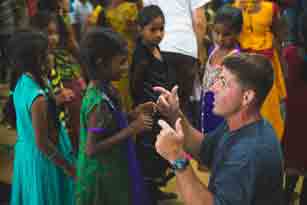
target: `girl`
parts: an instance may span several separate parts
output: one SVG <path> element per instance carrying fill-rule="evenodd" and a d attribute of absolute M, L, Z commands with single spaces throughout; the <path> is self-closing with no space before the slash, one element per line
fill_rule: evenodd
<path fill-rule="evenodd" d="M 136 4 L 132 2 L 125 0 L 110 0 L 106 1 L 100 0 L 101 3 L 95 9 L 89 20 L 91 25 L 106 26 L 112 28 L 116 32 L 120 33 L 128 43 L 128 61 L 130 65 L 132 58 L 132 54 L 135 47 L 135 38 L 137 33 L 136 28 L 136 22 L 138 14 L 138 9 Z M 117 82 L 114 82 L 114 86 L 119 90 L 125 111 L 130 111 L 132 104 L 131 96 L 129 94 L 129 90 L 128 69 L 123 74 L 121 80 Z"/>
<path fill-rule="evenodd" d="M 164 34 L 164 26 L 165 22 L 163 13 L 159 7 L 153 5 L 144 8 L 140 13 L 138 19 L 138 25 L 140 34 L 140 38 L 137 40 L 136 47 L 133 56 L 129 74 L 131 93 L 135 106 L 136 106 L 149 101 L 156 102 L 159 94 L 153 91 L 152 87 L 157 86 L 161 86 L 170 89 L 172 85 L 171 75 L 168 67 L 161 54 L 158 46 L 162 39 Z M 156 201 L 161 198 L 164 193 L 159 190 L 159 185 L 158 181 L 165 178 L 166 169 L 168 168 L 168 163 L 156 153 L 154 148 L 155 136 L 160 132 L 158 126 L 153 129 L 145 133 L 146 137 L 137 139 L 137 153 L 141 163 L 144 176 L 147 180 L 146 183 L 154 200 Z M 159 114 L 154 117 L 157 119 L 161 117 Z"/>
<path fill-rule="evenodd" d="M 47 75 L 52 88 L 55 93 L 63 91 L 71 95 L 74 98 L 59 109 L 59 115 L 62 121 L 68 129 L 70 138 L 73 145 L 74 151 L 76 154 L 78 145 L 80 123 L 79 116 L 81 104 L 82 92 L 86 88 L 80 75 L 80 65 L 76 61 L 76 60 L 70 53 L 68 49 L 68 39 L 73 37 L 68 37 L 69 34 L 64 23 L 62 18 L 56 14 L 47 11 L 43 12 L 38 12 L 31 20 L 31 26 L 47 34 L 48 36 L 49 47 L 48 52 L 48 63 Z"/>
<path fill-rule="evenodd" d="M 212 84 L 221 71 L 221 65 L 225 57 L 239 52 L 238 45 L 236 39 L 240 32 L 242 27 L 243 20 L 242 15 L 240 10 L 229 6 L 224 6 L 218 10 L 215 18 L 212 33 L 213 39 L 215 46 L 210 55 L 205 66 L 205 70 L 202 81 L 201 108 L 201 128 L 204 133 L 214 130 L 217 126 L 222 120 L 221 118 L 212 113 L 214 97 L 213 94 L 209 89 Z"/>
<path fill-rule="evenodd" d="M 281 140 L 284 130 L 284 123 L 282 117 L 280 106 L 281 102 L 286 98 L 286 89 L 284 80 L 284 76 L 280 61 L 281 59 L 281 41 L 284 33 L 280 18 L 278 6 L 273 2 L 261 0 L 236 0 L 234 5 L 242 10 L 243 20 L 243 24 L 242 31 L 239 36 L 240 48 L 245 51 L 264 55 L 271 60 L 274 70 L 274 84 L 261 109 L 261 113 L 272 125 L 279 139 Z"/>
<path fill-rule="evenodd" d="M 77 173 L 78 179 L 76 196 L 77 198 L 77 205 L 98 205 L 102 204 L 107 205 L 124 205 L 131 204 L 136 205 L 151 204 L 147 200 L 135 156 L 133 143 L 130 137 L 145 130 L 151 129 L 152 124 L 151 114 L 154 108 L 154 103 L 149 103 L 138 106 L 129 116 L 132 121 L 128 126 L 127 120 L 122 110 L 118 94 L 110 82 L 115 81 L 120 79 L 121 71 L 127 64 L 127 52 L 125 42 L 115 33 L 109 30 L 99 28 L 89 32 L 82 41 L 82 49 L 81 53 L 88 72 L 88 76 L 90 80 L 89 85 L 83 98 L 81 110 L 81 133 Z"/>
<path fill-rule="evenodd" d="M 45 81 L 43 70 L 47 60 L 48 39 L 40 33 L 24 31 L 15 34 L 9 43 L 10 47 L 10 57 L 16 68 L 18 77 L 13 92 L 13 101 L 16 113 L 17 123 L 17 132 L 18 138 L 15 147 L 13 180 L 11 205 L 23 205 L 23 204 L 36 205 L 46 204 L 47 205 L 74 205 L 72 180 L 75 176 L 75 169 L 72 163 L 71 148 L 67 134 L 58 119 L 54 112 L 56 105 L 63 101 L 63 98 L 53 98 L 52 94 L 49 90 Z"/>

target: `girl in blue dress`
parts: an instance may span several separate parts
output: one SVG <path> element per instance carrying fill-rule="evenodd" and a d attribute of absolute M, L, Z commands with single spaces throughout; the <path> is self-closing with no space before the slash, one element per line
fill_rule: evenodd
<path fill-rule="evenodd" d="M 65 101 L 65 96 L 59 94 L 54 97 L 47 87 L 45 82 L 43 69 L 46 63 L 47 58 L 48 40 L 43 34 L 31 31 L 20 31 L 14 35 L 10 42 L 10 57 L 16 68 L 17 76 L 13 92 L 13 101 L 16 114 L 17 133 L 18 137 L 15 147 L 13 180 L 11 202 L 12 205 L 74 205 L 73 192 L 73 179 L 75 176 L 75 169 L 71 152 L 71 145 L 68 137 L 66 131 L 58 119 L 56 112 L 56 106 Z"/>

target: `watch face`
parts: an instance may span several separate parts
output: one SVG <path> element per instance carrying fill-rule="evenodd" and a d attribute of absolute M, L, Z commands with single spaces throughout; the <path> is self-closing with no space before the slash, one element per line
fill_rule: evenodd
<path fill-rule="evenodd" d="M 189 164 L 189 160 L 187 159 L 178 159 L 174 161 L 173 161 L 171 165 L 174 172 L 175 171 L 184 170 Z"/>

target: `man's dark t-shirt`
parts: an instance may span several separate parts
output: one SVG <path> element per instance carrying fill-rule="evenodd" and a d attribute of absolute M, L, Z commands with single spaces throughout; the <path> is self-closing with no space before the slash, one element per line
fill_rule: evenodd
<path fill-rule="evenodd" d="M 208 188 L 214 195 L 214 205 L 282 205 L 282 186 L 283 182 L 282 153 L 279 142 L 273 129 L 269 123 L 263 119 L 247 125 L 235 131 L 230 132 L 225 122 L 214 131 L 206 135 L 201 147 L 200 158 L 202 163 L 211 169 L 211 175 Z"/>

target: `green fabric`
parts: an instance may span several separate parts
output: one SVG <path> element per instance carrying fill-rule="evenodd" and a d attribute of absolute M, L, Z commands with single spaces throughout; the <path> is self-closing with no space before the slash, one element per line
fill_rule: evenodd
<path fill-rule="evenodd" d="M 80 65 L 75 62 L 71 54 L 64 49 L 56 49 L 55 52 L 55 66 L 60 75 L 63 80 L 70 80 L 75 79 L 80 77 L 80 74 L 81 70 Z"/>
<path fill-rule="evenodd" d="M 111 128 L 118 127 L 117 122 L 111 110 L 111 103 L 100 91 L 100 90 L 92 86 L 89 86 L 83 99 L 80 117 L 81 126 L 80 133 L 80 142 L 79 155 L 77 165 L 77 174 L 78 178 L 76 190 L 76 195 L 77 205 L 125 205 L 130 204 L 128 169 L 128 164 L 122 144 L 115 145 L 107 151 L 102 151 L 94 156 L 92 157 L 87 156 L 86 151 L 87 131 L 88 127 L 87 126 L 90 112 L 91 113 L 95 107 L 96 111 L 101 110 L 98 121 L 99 127 L 104 129 L 106 134 L 101 134 L 97 140 L 102 140 L 115 134 L 119 130 Z"/>

